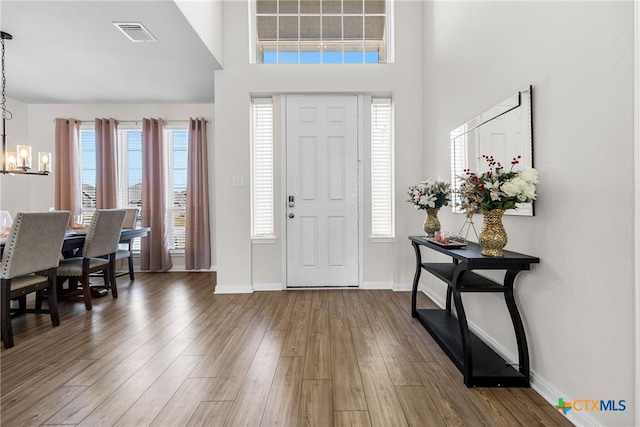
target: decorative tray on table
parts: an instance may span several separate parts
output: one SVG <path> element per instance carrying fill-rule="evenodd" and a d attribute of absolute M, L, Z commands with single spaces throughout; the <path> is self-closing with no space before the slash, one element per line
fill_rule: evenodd
<path fill-rule="evenodd" d="M 449 248 L 461 248 L 466 247 L 468 243 L 467 242 L 463 242 L 452 240 L 450 240 L 446 243 L 441 242 L 437 240 L 434 238 L 429 237 L 425 237 L 426 240 L 439 246 Z"/>

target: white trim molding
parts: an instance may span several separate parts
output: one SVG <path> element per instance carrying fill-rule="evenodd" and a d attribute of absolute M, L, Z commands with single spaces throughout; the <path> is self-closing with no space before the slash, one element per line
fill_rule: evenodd
<path fill-rule="evenodd" d="M 254 293 L 254 288 L 250 285 L 222 285 L 216 284 L 214 291 L 214 294 L 235 294 Z"/>
<path fill-rule="evenodd" d="M 253 286 L 253 291 L 280 291 L 285 290 L 285 287 L 283 283 L 254 283 Z"/>
<path fill-rule="evenodd" d="M 634 51 L 635 55 L 634 66 L 634 170 L 635 177 L 634 232 L 634 251 L 635 255 L 634 262 L 635 304 L 635 402 L 640 401 L 640 3 L 634 0 Z M 635 404 L 635 424 L 640 426 L 640 408 Z"/>
<path fill-rule="evenodd" d="M 413 287 L 413 283 L 396 283 L 394 282 L 392 286 L 392 290 L 395 292 L 402 292 L 411 291 Z"/>
<path fill-rule="evenodd" d="M 371 281 L 367 282 L 363 282 L 361 289 L 373 290 L 392 289 L 393 287 L 393 282 L 387 281 L 378 281 L 374 282 Z"/>

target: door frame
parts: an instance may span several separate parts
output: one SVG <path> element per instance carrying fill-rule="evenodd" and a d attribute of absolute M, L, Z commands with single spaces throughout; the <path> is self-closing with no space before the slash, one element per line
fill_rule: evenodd
<path fill-rule="evenodd" d="M 287 183 L 287 126 L 286 117 L 288 96 L 316 96 L 321 97 L 336 96 L 357 96 L 357 157 L 358 171 L 357 175 L 358 199 L 358 288 L 351 287 L 347 289 L 357 289 L 362 288 L 364 277 L 364 220 L 363 216 L 364 208 L 364 187 L 363 160 L 364 152 L 363 141 L 364 137 L 363 104 L 363 95 L 350 93 L 282 93 L 280 97 L 280 143 L 281 195 L 282 213 L 280 216 L 282 249 L 282 282 L 283 290 L 292 289 L 288 287 L 287 262 L 287 224 L 285 212 Z M 303 289 L 315 289 L 311 287 Z M 326 289 L 336 289 L 330 287 Z"/>

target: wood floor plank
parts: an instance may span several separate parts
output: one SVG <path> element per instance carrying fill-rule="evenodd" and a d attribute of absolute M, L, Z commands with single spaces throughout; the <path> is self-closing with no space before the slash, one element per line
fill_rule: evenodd
<path fill-rule="evenodd" d="M 260 345 L 266 332 L 271 319 L 264 316 L 255 316 L 246 328 L 243 334 L 225 354 L 222 360 L 221 368 L 205 397 L 203 401 L 215 401 L 234 400 L 245 376 Z"/>
<path fill-rule="evenodd" d="M 224 425 L 229 426 L 258 426 L 261 421 L 278 364 L 285 339 L 286 332 L 276 330 L 266 332 L 238 392 Z"/>
<path fill-rule="evenodd" d="M 473 392 L 480 398 L 478 400 L 483 403 L 485 407 L 489 409 L 488 413 L 493 419 L 492 425 L 499 425 L 507 427 L 517 425 L 532 425 L 526 423 L 520 424 L 512 412 L 505 407 L 502 402 L 495 399 L 489 389 L 478 389 Z"/>
<path fill-rule="evenodd" d="M 431 361 L 435 361 L 435 357 L 426 342 L 414 334 L 408 335 L 404 335 L 398 334 L 397 337 L 408 359 L 412 362 Z"/>
<path fill-rule="evenodd" d="M 539 407 L 548 416 L 558 425 L 564 427 L 572 427 L 575 425 L 569 421 L 562 413 L 552 406 L 548 404 Z"/>
<path fill-rule="evenodd" d="M 289 328 L 284 345 L 282 356 L 304 356 L 307 342 L 309 325 L 311 310 L 311 301 L 296 301 L 292 315 Z"/>
<path fill-rule="evenodd" d="M 122 416 L 114 425 L 119 427 L 136 426 L 146 426 L 150 425 L 177 391 L 189 374 L 199 362 L 202 356 L 180 356 L 167 369 L 135 402 Z"/>
<path fill-rule="evenodd" d="M 222 427 L 233 402 L 229 401 L 211 402 L 213 401 L 202 401 L 199 405 L 195 412 L 187 424 L 188 427 Z"/>
<path fill-rule="evenodd" d="M 360 361 L 364 358 L 370 357 L 383 358 L 372 331 L 368 328 L 352 328 L 351 333 L 357 357 Z"/>
<path fill-rule="evenodd" d="M 109 425 L 115 424 L 118 420 L 134 403 L 138 398 L 144 394 L 147 390 L 181 354 L 191 343 L 192 339 L 175 339 L 170 343 L 117 389 L 103 401 L 80 422 L 79 425 L 86 426 Z"/>
<path fill-rule="evenodd" d="M 261 422 L 261 426 L 265 427 L 294 426 L 297 424 L 299 411 L 300 397 L 303 377 L 304 361 L 304 357 L 280 357 L 278 365 L 271 388 Z"/>
<path fill-rule="evenodd" d="M 370 328 L 369 322 L 359 297 L 358 298 L 359 290 L 348 290 L 343 292 L 343 297 L 350 322 L 351 327 L 361 329 Z"/>
<path fill-rule="evenodd" d="M 373 332 L 383 357 L 388 358 L 407 358 L 402 345 L 398 339 L 387 318 L 382 311 L 373 311 L 367 313 L 371 327 L 372 332 Z"/>
<path fill-rule="evenodd" d="M 506 409 L 507 407 L 510 413 L 521 423 L 525 425 L 557 426 L 558 424 L 535 404 L 521 389 L 515 388 L 510 389 L 504 388 L 493 388 L 488 390 Z"/>
<path fill-rule="evenodd" d="M 207 377 L 212 378 L 216 377 L 222 368 L 228 354 L 240 345 L 240 340 L 242 339 L 244 330 L 240 327 L 236 328 L 225 328 L 220 330 L 220 333 L 216 334 L 216 340 L 210 344 L 210 346 L 206 353 L 202 358 L 200 364 L 191 372 L 191 377 Z"/>
<path fill-rule="evenodd" d="M 408 422 L 409 426 L 413 427 L 430 426 L 447 426 L 444 420 L 441 416 L 426 390 L 423 386 L 403 386 L 401 387 L 396 387 L 396 392 L 400 401 Z"/>
<path fill-rule="evenodd" d="M 349 318 L 348 314 L 343 297 L 343 291 L 333 290 L 328 291 L 329 309 L 329 318 Z"/>
<path fill-rule="evenodd" d="M 329 319 L 333 387 L 335 410 L 368 410 L 360 375 L 360 371 L 352 338 L 348 319 Z"/>
<path fill-rule="evenodd" d="M 329 318 L 328 309 L 311 309 L 308 338 L 305 353 L 305 361 L 303 379 L 332 379 L 332 369 L 330 339 Z"/>
<path fill-rule="evenodd" d="M 383 359 L 375 357 L 359 359 L 359 363 L 361 375 L 372 426 L 408 426 L 406 418 L 392 382 L 387 372 Z"/>
<path fill-rule="evenodd" d="M 211 378 L 186 378 L 178 390 L 171 399 L 164 407 L 158 416 L 156 417 L 151 425 L 155 427 L 163 427 L 168 426 L 177 427 L 186 426 L 191 418 L 195 413 L 203 397 L 213 381 Z"/>
<path fill-rule="evenodd" d="M 434 403 L 439 413 L 448 426 L 466 426 L 489 425 L 480 421 L 481 414 L 477 414 L 471 409 L 457 389 L 450 384 L 451 380 L 436 362 L 413 362 L 414 366 L 423 383 L 423 385 Z"/>
<path fill-rule="evenodd" d="M 334 411 L 334 427 L 370 427 L 371 423 L 368 411 Z"/>
<path fill-rule="evenodd" d="M 163 318 L 163 322 L 154 322 L 153 327 L 157 328 L 157 333 L 151 334 L 147 337 L 129 340 L 124 343 L 105 355 L 66 383 L 67 386 L 80 385 L 91 386 L 114 368 L 121 365 L 130 366 L 135 369 L 145 363 L 162 349 L 166 345 L 178 335 L 180 328 L 175 326 L 176 323 L 184 325 L 186 322 L 181 321 L 179 317 Z"/>
<path fill-rule="evenodd" d="M 32 426 L 44 424 L 57 410 L 58 407 L 64 406 L 73 400 L 84 391 L 87 387 L 60 387 L 36 402 L 24 402 L 28 405 L 19 404 L 12 408 L 11 415 L 7 415 L 6 410 L 2 415 L 2 426 Z"/>
<path fill-rule="evenodd" d="M 318 427 L 325 426 L 330 426 L 334 424 L 334 416 L 332 384 L 332 380 L 303 380 L 302 385 L 301 395 L 299 416 L 297 425 L 301 427 L 310 426 L 314 426 Z"/>
<path fill-rule="evenodd" d="M 284 295 L 282 296 L 278 305 L 272 317 L 272 321 L 267 330 L 288 330 L 295 303 L 295 292 L 291 291 L 284 291 Z"/>
<path fill-rule="evenodd" d="M 325 290 L 313 290 L 312 293 L 312 308 L 319 309 L 329 309 L 328 292 Z"/>

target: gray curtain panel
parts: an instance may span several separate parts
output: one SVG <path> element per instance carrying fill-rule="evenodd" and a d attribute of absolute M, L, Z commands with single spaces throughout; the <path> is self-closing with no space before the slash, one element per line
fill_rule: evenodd
<path fill-rule="evenodd" d="M 112 209 L 117 207 L 117 153 L 117 121 L 114 119 L 105 119 L 95 118 L 95 125 L 96 147 L 96 209 Z"/>
<path fill-rule="evenodd" d="M 185 266 L 186 270 L 201 269 L 209 269 L 211 264 L 209 209 L 208 166 L 207 145 L 207 127 L 205 118 L 190 119 L 189 126 L 189 135 L 187 177 L 186 224 L 185 259 Z"/>
<path fill-rule="evenodd" d="M 150 233 L 141 239 L 141 270 L 161 271 L 170 269 L 172 265 L 169 253 L 169 246 L 166 223 L 167 219 L 167 203 L 164 188 L 165 177 L 164 170 L 164 157 L 163 148 L 164 125 L 162 119 L 144 119 L 143 120 L 142 161 L 143 172 L 142 181 L 142 226 L 151 228 Z"/>
<path fill-rule="evenodd" d="M 66 210 L 71 212 L 71 226 L 76 225 L 74 220 L 75 216 L 81 213 L 82 204 L 80 197 L 81 178 L 80 174 L 81 170 L 81 166 L 79 146 L 80 122 L 72 119 L 65 119 L 57 118 L 55 122 L 55 200 L 54 204 L 56 210 Z"/>

